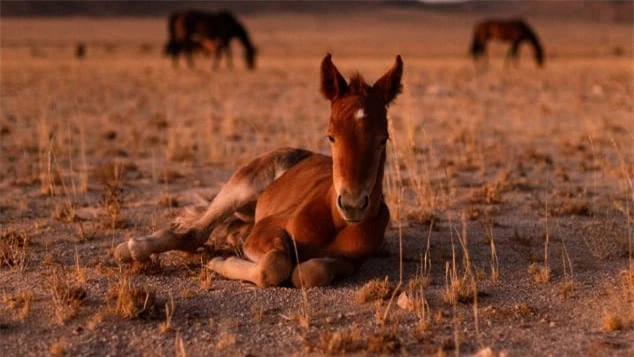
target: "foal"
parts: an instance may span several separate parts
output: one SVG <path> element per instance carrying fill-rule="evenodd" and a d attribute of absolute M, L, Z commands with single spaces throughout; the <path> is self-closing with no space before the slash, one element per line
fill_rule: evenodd
<path fill-rule="evenodd" d="M 146 237 L 133 238 L 117 246 L 115 255 L 120 261 L 145 260 L 152 254 L 175 249 L 191 251 L 204 244 L 213 228 L 231 216 L 243 217 L 248 208 L 255 206 L 254 223 L 243 247 L 245 257 L 215 258 L 208 263 L 208 268 L 229 279 L 250 281 L 260 287 L 276 286 L 289 280 L 296 286 L 324 286 L 339 278 L 350 275 L 366 260 L 374 255 L 381 246 L 389 219 L 389 210 L 383 199 L 382 186 L 388 136 L 387 107 L 400 92 L 403 63 L 400 56 L 396 57 L 393 67 L 372 85 L 367 84 L 358 73 L 347 82 L 332 62 L 329 53 L 321 63 L 321 92 L 331 103 L 331 113 L 327 136 L 331 146 L 332 157 L 300 149 L 286 148 L 277 149 L 258 157 L 237 171 L 229 180 L 200 217 Z"/>

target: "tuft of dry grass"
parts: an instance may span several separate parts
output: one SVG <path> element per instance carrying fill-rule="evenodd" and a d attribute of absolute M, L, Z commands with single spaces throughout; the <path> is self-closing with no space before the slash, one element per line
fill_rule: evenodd
<path fill-rule="evenodd" d="M 328 355 L 358 353 L 362 352 L 380 354 L 392 354 L 400 350 L 402 345 L 401 339 L 397 335 L 395 331 L 383 329 L 377 332 L 371 334 L 366 338 L 359 328 L 353 328 L 339 331 L 327 331 L 319 336 L 317 343 L 313 346 L 309 346 L 309 350 L 316 350 Z"/>
<path fill-rule="evenodd" d="M 368 282 L 357 292 L 356 297 L 357 302 L 363 304 L 378 301 L 386 300 L 393 296 L 395 289 L 395 287 L 390 284 L 387 276 L 382 280 L 377 278 L 373 279 Z"/>
<path fill-rule="evenodd" d="M 5 292 L 3 294 L 2 301 L 5 306 L 9 309 L 16 311 L 16 316 L 17 320 L 22 321 L 29 315 L 31 303 L 34 299 L 35 295 L 32 291 L 23 291 L 14 295 L 9 295 Z"/>
<path fill-rule="evenodd" d="M 216 349 L 221 350 L 222 350 L 228 347 L 235 345 L 237 341 L 237 335 L 234 333 L 225 333 L 220 337 L 216 343 Z"/>
<path fill-rule="evenodd" d="M 87 291 L 81 286 L 75 282 L 61 269 L 55 268 L 53 273 L 48 282 L 48 287 L 51 293 L 52 301 L 54 310 L 58 323 L 63 324 L 74 316 L 76 316 L 83 303 L 83 301 L 87 295 Z"/>
<path fill-rule="evenodd" d="M 316 346 L 313 346 L 315 349 L 329 355 L 360 352 L 366 348 L 365 342 L 362 337 L 361 332 L 358 328 L 333 332 L 327 331 L 320 336 Z"/>
<path fill-rule="evenodd" d="M 170 332 L 173 330 L 172 319 L 174 314 L 175 308 L 174 300 L 172 295 L 170 291 L 170 297 L 169 302 L 165 302 L 165 317 L 166 317 L 165 321 L 159 324 L 159 330 L 161 333 L 165 333 Z"/>
<path fill-rule="evenodd" d="M 10 230 L 0 234 L 0 267 L 7 266 L 5 267 L 16 268 L 20 271 L 24 271 L 27 265 L 29 256 L 28 248 L 31 241 L 31 236 L 26 232 L 20 232 Z"/>
<path fill-rule="evenodd" d="M 528 274 L 533 277 L 533 282 L 546 284 L 546 283 L 550 282 L 551 276 L 551 271 L 550 267 L 536 263 L 531 263 L 528 269 Z"/>
<path fill-rule="evenodd" d="M 53 357 L 58 357 L 66 355 L 68 351 L 69 346 L 67 342 L 64 339 L 57 341 L 50 345 L 49 352 Z"/>
<path fill-rule="evenodd" d="M 576 288 L 574 281 L 568 279 L 566 280 L 560 284 L 559 289 L 559 295 L 564 299 L 568 299 L 574 292 Z"/>
<path fill-rule="evenodd" d="M 602 324 L 603 328 L 606 332 L 611 332 L 619 330 L 622 330 L 624 327 L 624 322 L 622 318 L 613 313 L 607 313 L 603 316 L 602 320 Z"/>
<path fill-rule="evenodd" d="M 141 287 L 134 286 L 130 280 L 124 276 L 115 284 L 110 286 L 106 295 L 106 302 L 111 313 L 124 319 L 150 318 L 154 318 L 159 315 L 160 305 L 157 301 L 155 291 Z"/>
<path fill-rule="evenodd" d="M 102 323 L 107 313 L 105 311 L 101 310 L 100 310 L 92 316 L 89 320 L 87 324 L 87 327 L 90 331 L 94 331 L 97 327 L 99 325 Z"/>
<path fill-rule="evenodd" d="M 168 208 L 178 207 L 178 200 L 166 190 L 163 190 L 157 204 L 159 207 Z"/>
<path fill-rule="evenodd" d="M 61 222 L 67 222 L 65 223 L 75 222 L 77 219 L 75 204 L 69 199 L 64 199 L 61 201 L 56 203 L 53 210 L 52 217 L 57 220 Z"/>
<path fill-rule="evenodd" d="M 124 201 L 123 194 L 118 182 L 108 182 L 104 184 L 104 190 L 102 196 L 102 205 L 105 211 L 104 224 L 107 228 L 111 229 L 124 228 L 125 226 L 125 221 L 121 215 L 121 207 Z"/>

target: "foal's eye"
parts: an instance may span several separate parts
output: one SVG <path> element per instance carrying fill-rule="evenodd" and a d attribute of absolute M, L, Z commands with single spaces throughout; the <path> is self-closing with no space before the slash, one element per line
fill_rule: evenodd
<path fill-rule="evenodd" d="M 389 138 L 390 137 L 386 137 L 380 141 L 380 145 L 383 146 L 385 146 Z"/>
<path fill-rule="evenodd" d="M 334 137 L 332 135 L 328 135 L 327 137 L 330 143 L 334 143 L 335 141 Z"/>

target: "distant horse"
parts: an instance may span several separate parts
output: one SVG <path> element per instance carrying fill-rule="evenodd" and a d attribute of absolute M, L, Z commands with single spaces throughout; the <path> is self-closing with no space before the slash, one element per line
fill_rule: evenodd
<path fill-rule="evenodd" d="M 526 22 L 521 19 L 502 20 L 498 19 L 490 19 L 479 23 L 474 27 L 473 40 L 470 51 L 475 61 L 486 53 L 486 45 L 489 40 L 497 40 L 511 42 L 511 46 L 507 55 L 507 59 L 517 60 L 520 44 L 526 41 L 533 47 L 535 60 L 538 66 L 543 66 L 544 62 L 544 50 L 536 34 Z"/>
<path fill-rule="evenodd" d="M 189 67 L 193 67 L 192 52 L 199 51 L 210 53 L 215 52 L 214 70 L 218 68 L 223 52 L 226 56 L 229 69 L 233 66 L 230 45 L 231 40 L 235 37 L 241 42 L 244 48 L 245 61 L 249 69 L 255 69 L 256 50 L 244 26 L 230 13 L 226 11 L 215 13 L 207 13 L 193 10 L 187 12 L 171 14 L 168 20 L 168 42 L 165 47 L 165 53 L 173 58 L 173 65 L 177 67 L 178 57 L 181 52 L 185 54 Z"/>
<path fill-rule="evenodd" d="M 400 92 L 403 67 L 402 59 L 398 55 L 392 68 L 371 86 L 357 73 L 347 82 L 332 62 L 329 53 L 321 63 L 321 92 L 330 102 L 331 111 L 327 137 L 330 142 L 332 157 L 300 149 L 282 148 L 263 154 L 238 170 L 215 197 L 203 214 L 189 219 L 184 218 L 170 229 L 161 230 L 149 236 L 133 238 L 116 246 L 115 256 L 119 261 L 146 260 L 152 254 L 173 250 L 194 251 L 205 243 L 214 228 L 231 217 L 242 217 L 255 206 L 255 212 L 244 218 L 245 223 L 251 220 L 253 225 L 243 245 L 244 257 L 215 258 L 208 263 L 208 268 L 229 279 L 249 281 L 260 287 L 276 286 L 288 281 L 297 286 L 323 286 L 350 275 L 365 261 L 376 254 L 381 248 L 390 216 L 382 191 L 388 134 L 387 108 Z"/>

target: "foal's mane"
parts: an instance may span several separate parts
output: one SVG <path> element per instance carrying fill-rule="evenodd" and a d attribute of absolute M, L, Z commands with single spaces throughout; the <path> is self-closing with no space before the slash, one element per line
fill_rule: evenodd
<path fill-rule="evenodd" d="M 350 78 L 349 87 L 350 93 L 358 94 L 364 96 L 365 96 L 370 88 L 370 87 L 365 81 L 362 75 L 358 72 L 354 72 Z"/>

